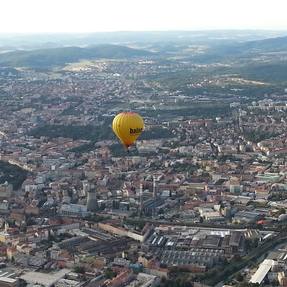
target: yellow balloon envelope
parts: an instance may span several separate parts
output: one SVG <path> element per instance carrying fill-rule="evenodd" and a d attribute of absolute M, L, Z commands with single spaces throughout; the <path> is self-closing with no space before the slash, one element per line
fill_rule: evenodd
<path fill-rule="evenodd" d="M 142 132 L 144 128 L 144 122 L 142 118 L 139 114 L 132 112 L 122 112 L 115 117 L 112 124 L 112 128 L 115 134 L 126 147 L 127 148 L 133 144 L 140 135 Z"/>

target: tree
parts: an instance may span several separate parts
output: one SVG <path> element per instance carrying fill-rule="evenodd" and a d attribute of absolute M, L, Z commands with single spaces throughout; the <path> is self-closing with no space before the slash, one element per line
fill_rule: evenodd
<path fill-rule="evenodd" d="M 244 278 L 242 274 L 240 273 L 238 273 L 235 278 L 238 282 L 242 282 Z"/>
<path fill-rule="evenodd" d="M 285 208 L 280 208 L 278 213 L 280 214 L 278 215 L 285 214 L 286 212 Z"/>
<path fill-rule="evenodd" d="M 85 267 L 83 266 L 75 266 L 74 271 L 75 273 L 84 274 L 85 272 Z"/>
<path fill-rule="evenodd" d="M 242 287 L 258 287 L 261 285 L 258 283 L 251 283 L 243 282 L 245 283 L 241 283 L 237 286 Z"/>
<path fill-rule="evenodd" d="M 111 268 L 107 268 L 105 271 L 105 276 L 107 279 L 111 279 L 115 277 L 117 275 L 116 272 L 114 272 Z"/>

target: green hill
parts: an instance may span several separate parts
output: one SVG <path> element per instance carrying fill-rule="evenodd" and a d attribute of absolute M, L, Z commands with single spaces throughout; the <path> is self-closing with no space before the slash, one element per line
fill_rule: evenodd
<path fill-rule="evenodd" d="M 99 45 L 97 46 L 89 47 L 85 48 L 75 47 L 53 48 L 49 49 L 41 49 L 29 51 L 17 51 L 0 54 L 0 66 L 24 67 L 41 68 L 45 68 L 55 66 L 59 66 L 63 65 L 67 63 L 76 62 L 80 60 L 89 60 L 102 58 L 115 59 L 138 57 L 144 57 L 153 55 L 153 53 L 144 50 L 134 49 L 128 47 L 115 45 Z"/>
<path fill-rule="evenodd" d="M 232 44 L 226 43 L 215 45 L 211 45 L 208 50 L 204 53 L 194 56 L 193 59 L 200 62 L 208 63 L 222 61 L 227 61 L 239 59 L 243 57 L 247 58 L 260 55 L 260 54 L 269 53 L 287 52 L 287 37 L 278 37 L 274 38 L 270 38 L 262 40 L 251 41 L 231 43 Z"/>

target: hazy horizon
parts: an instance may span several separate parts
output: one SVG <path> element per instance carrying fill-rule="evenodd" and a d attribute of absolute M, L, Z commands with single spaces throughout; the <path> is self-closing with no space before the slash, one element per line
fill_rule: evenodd
<path fill-rule="evenodd" d="M 247 28 L 243 29 L 237 28 L 223 28 L 221 29 L 190 29 L 182 30 L 184 29 L 156 30 L 120 30 L 108 31 L 74 32 L 73 31 L 67 32 L 56 31 L 52 32 L 0 32 L 0 35 L 6 36 L 9 35 L 24 35 L 22 36 L 29 35 L 27 36 L 34 35 L 72 35 L 70 34 L 79 35 L 88 35 L 96 34 L 131 33 L 178 33 L 187 33 L 189 32 L 194 33 L 207 32 L 205 33 L 211 32 L 209 33 L 216 32 L 233 32 L 231 31 L 240 32 L 252 32 L 256 33 L 263 32 L 287 32 L 287 28 L 281 29 L 265 29 Z"/>
<path fill-rule="evenodd" d="M 124 0 L 118 1 L 114 0 L 98 1 L 86 0 L 82 1 L 76 0 L 46 1 L 28 0 L 24 1 L 18 0 L 12 0 L 0 4 L 2 15 L 0 19 L 0 34 L 34 34 L 75 33 L 80 34 L 106 32 L 127 32 L 180 31 L 235 30 L 270 30 L 283 31 L 287 30 L 286 12 L 287 4 L 285 0 L 251 0 L 234 1 L 226 0 L 203 0 L 199 1 L 187 0 L 175 0 L 140 1 Z"/>

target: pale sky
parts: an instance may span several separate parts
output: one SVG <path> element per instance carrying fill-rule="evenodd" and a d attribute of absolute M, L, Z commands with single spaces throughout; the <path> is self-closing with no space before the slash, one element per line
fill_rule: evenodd
<path fill-rule="evenodd" d="M 260 29 L 287 30 L 287 0 L 0 0 L 0 33 L 7 33 L 14 32 L 18 33 L 61 32 L 85 32 L 118 31 L 173 30 L 231 29 Z"/>

